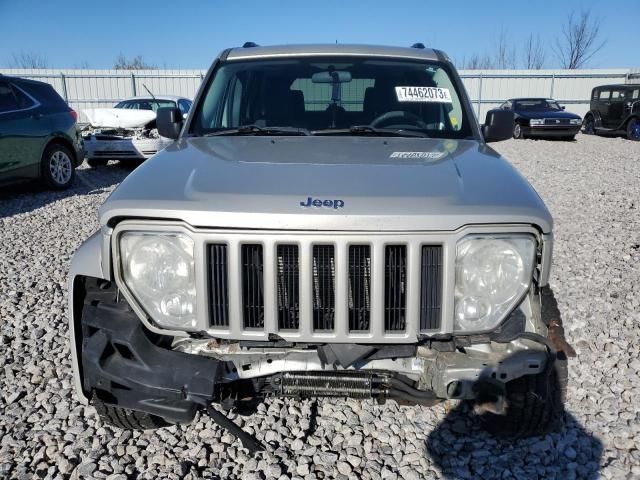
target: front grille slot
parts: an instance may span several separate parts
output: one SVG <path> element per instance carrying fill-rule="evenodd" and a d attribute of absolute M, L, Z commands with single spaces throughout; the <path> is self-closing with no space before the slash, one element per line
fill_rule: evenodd
<path fill-rule="evenodd" d="M 313 329 L 316 331 L 330 331 L 334 329 L 335 315 L 335 257 L 334 246 L 330 245 L 313 245 L 313 252 L 312 280 L 313 286 Z"/>
<path fill-rule="evenodd" d="M 227 244 L 210 244 L 208 248 L 209 252 L 208 257 L 209 266 L 208 271 L 209 297 L 210 321 L 212 327 L 225 327 L 229 326 L 229 302 L 228 295 Z"/>
<path fill-rule="evenodd" d="M 371 300 L 370 296 L 371 278 L 371 261 L 370 246 L 366 245 L 353 245 L 349 247 L 349 276 L 348 307 L 349 331 L 368 331 L 370 327 Z"/>
<path fill-rule="evenodd" d="M 264 276 L 263 253 L 262 245 L 256 244 L 243 244 L 241 249 L 242 271 L 243 320 L 244 324 L 244 328 L 264 328 Z"/>
<path fill-rule="evenodd" d="M 406 327 L 407 273 L 407 251 L 405 246 L 401 245 L 387 245 L 385 248 L 385 283 L 384 287 L 385 303 L 384 319 L 385 325 L 385 331 L 403 331 Z"/>
<path fill-rule="evenodd" d="M 442 278 L 442 246 L 422 246 L 420 301 L 420 330 L 430 330 L 440 328 L 441 320 L 441 300 Z"/>
<path fill-rule="evenodd" d="M 299 253 L 297 245 L 278 245 L 276 258 L 277 264 L 277 304 L 278 328 L 286 330 L 297 330 L 299 327 Z"/>

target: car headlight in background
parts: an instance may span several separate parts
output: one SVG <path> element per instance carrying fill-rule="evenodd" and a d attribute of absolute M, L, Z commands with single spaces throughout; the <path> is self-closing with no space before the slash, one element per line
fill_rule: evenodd
<path fill-rule="evenodd" d="M 456 331 L 473 332 L 486 331 L 496 327 L 513 308 L 529 288 L 533 272 L 536 249 L 536 240 L 531 235 L 517 235 L 513 236 L 468 236 L 458 242 L 456 260 L 455 311 L 455 327 Z"/>
<path fill-rule="evenodd" d="M 530 123 L 531 126 L 544 125 L 544 119 L 531 119 L 529 123 Z"/>
<path fill-rule="evenodd" d="M 120 253 L 122 269 L 122 280 L 143 308 L 160 327 L 175 329 L 188 329 L 196 327 L 196 298 L 194 252 L 194 241 L 182 233 L 142 232 L 124 232 L 120 237 Z"/>
<path fill-rule="evenodd" d="M 582 124 L 582 120 L 580 119 L 570 119 L 570 124 L 573 125 L 580 125 Z"/>

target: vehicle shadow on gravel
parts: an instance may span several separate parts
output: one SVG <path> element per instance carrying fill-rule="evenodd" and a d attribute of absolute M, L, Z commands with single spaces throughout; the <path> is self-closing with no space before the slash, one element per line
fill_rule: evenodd
<path fill-rule="evenodd" d="M 561 432 L 535 437 L 516 439 L 498 438 L 484 431 L 467 403 L 463 403 L 449 412 L 445 418 L 429 435 L 426 441 L 426 448 L 432 460 L 439 468 L 446 479 L 488 478 L 541 479 L 598 479 L 603 448 L 602 442 L 587 432 L 569 412 L 564 411 L 564 427 Z"/>
<path fill-rule="evenodd" d="M 557 433 L 525 438 L 513 438 L 494 436 L 484 430 L 481 417 L 473 411 L 474 407 L 468 402 L 460 402 L 429 435 L 426 441 L 426 449 L 446 479 L 489 478 L 544 479 L 558 478 L 564 480 L 582 479 L 587 480 L 598 479 L 603 451 L 603 443 L 583 428 L 575 417 L 564 408 L 558 375 L 562 374 L 567 379 L 567 361 L 576 354 L 573 348 L 566 342 L 559 308 L 552 289 L 547 287 L 542 290 L 542 317 L 545 324 L 549 326 L 549 341 L 556 348 L 559 367 L 554 366 L 556 373 L 547 377 L 547 394 L 542 404 L 562 406 L 556 410 L 559 415 L 539 418 L 561 419 L 561 422 L 549 423 L 557 426 Z M 500 426 L 499 422 L 506 422 L 505 417 L 489 414 L 484 420 L 490 426 Z M 521 416 L 522 422 L 517 424 L 521 429 L 526 418 Z M 540 394 L 529 392 L 540 400 Z"/>
<path fill-rule="evenodd" d="M 71 187 L 66 190 L 56 191 L 48 189 L 36 181 L 26 183 L 14 186 L 0 187 L 0 219 L 18 214 L 31 212 L 52 203 L 73 196 L 102 194 L 109 188 L 120 183 L 131 172 L 123 169 L 108 166 L 95 169 L 77 169 L 76 177 Z"/>

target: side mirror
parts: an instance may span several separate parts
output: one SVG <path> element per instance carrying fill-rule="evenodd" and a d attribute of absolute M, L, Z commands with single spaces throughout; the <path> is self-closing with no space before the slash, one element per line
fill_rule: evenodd
<path fill-rule="evenodd" d="M 501 141 L 506 140 L 512 137 L 515 118 L 513 112 L 502 110 L 491 110 L 487 112 L 485 122 L 482 128 L 482 132 L 486 143 Z"/>
<path fill-rule="evenodd" d="M 183 117 L 181 111 L 175 107 L 162 107 L 157 110 L 156 115 L 156 125 L 160 136 L 172 139 L 177 139 L 183 126 Z"/>
<path fill-rule="evenodd" d="M 567 108 L 564 106 L 559 107 L 562 109 L 560 110 L 564 110 Z"/>

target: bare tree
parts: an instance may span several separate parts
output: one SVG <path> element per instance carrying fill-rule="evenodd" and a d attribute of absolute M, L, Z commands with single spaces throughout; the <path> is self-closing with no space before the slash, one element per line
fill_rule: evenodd
<path fill-rule="evenodd" d="M 158 67 L 155 65 L 146 63 L 143 58 L 142 55 L 138 55 L 128 60 L 121 52 L 114 63 L 114 69 L 119 70 L 138 70 L 155 69 Z"/>
<path fill-rule="evenodd" d="M 567 18 L 567 22 L 564 27 L 561 36 L 556 39 L 554 50 L 563 68 L 572 69 L 577 69 L 582 67 L 596 54 L 603 48 L 606 42 L 600 40 L 600 30 L 601 24 L 598 18 L 591 18 L 591 11 L 582 11 L 578 16 L 573 11 Z"/>
<path fill-rule="evenodd" d="M 29 52 L 21 51 L 22 52 L 12 54 L 12 60 L 9 65 L 13 68 L 34 69 L 43 69 L 48 67 L 48 63 L 45 57 L 33 52 Z"/>
<path fill-rule="evenodd" d="M 469 69 L 473 70 L 482 69 L 491 69 L 495 68 L 494 64 L 491 58 L 487 55 L 481 56 L 475 52 L 469 59 L 463 58 L 461 65 L 461 69 Z"/>
<path fill-rule="evenodd" d="M 511 42 L 507 31 L 503 27 L 500 32 L 495 44 L 494 61 L 495 68 L 502 69 L 514 69 L 516 66 L 516 54 L 515 47 Z"/>
<path fill-rule="evenodd" d="M 524 52 L 524 65 L 526 69 L 533 69 L 538 70 L 544 67 L 546 57 L 546 52 L 543 44 L 538 34 L 534 36 L 532 32 L 525 43 Z"/>
<path fill-rule="evenodd" d="M 74 64 L 73 68 L 78 69 L 87 69 L 91 68 L 90 64 L 88 60 L 82 60 L 82 61 L 76 64 Z"/>

